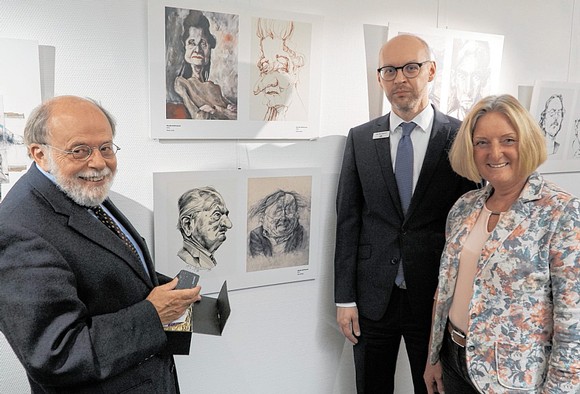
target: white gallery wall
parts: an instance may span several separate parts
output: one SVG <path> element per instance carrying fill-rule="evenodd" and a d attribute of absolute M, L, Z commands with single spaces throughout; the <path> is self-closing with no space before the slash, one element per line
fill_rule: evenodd
<path fill-rule="evenodd" d="M 229 293 L 232 312 L 222 337 L 193 335 L 191 356 L 176 356 L 183 393 L 354 393 L 353 351 L 336 328 L 333 298 L 333 250 L 335 220 L 334 203 L 336 184 L 344 140 L 349 128 L 368 120 L 367 84 L 363 24 L 385 25 L 392 23 L 505 35 L 499 93 L 518 94 L 518 86 L 530 86 L 537 80 L 580 82 L 580 0 L 491 0 L 484 2 L 473 0 L 359 0 L 213 1 L 237 9 L 252 8 L 320 15 L 324 17 L 323 36 L 319 139 L 311 141 L 156 141 L 149 138 L 149 105 L 146 0 L 0 0 L 0 37 L 38 40 L 39 45 L 55 47 L 54 95 L 70 94 L 91 97 L 98 100 L 115 115 L 118 123 L 116 143 L 123 149 L 118 153 L 119 171 L 114 187 L 115 199 L 153 247 L 153 172 L 283 168 L 292 167 L 319 167 L 322 172 L 319 248 L 319 272 L 316 280 L 234 291 Z M 0 337 L 0 392 L 25 393 L 29 391 L 23 371 L 5 341 Z M 559 173 L 548 177 L 580 196 L 580 173 Z M 404 357 L 398 375 L 397 393 L 413 393 Z M 190 0 L 190 8 L 197 8 L 196 0 Z M 11 56 L 0 48 L 0 57 Z"/>

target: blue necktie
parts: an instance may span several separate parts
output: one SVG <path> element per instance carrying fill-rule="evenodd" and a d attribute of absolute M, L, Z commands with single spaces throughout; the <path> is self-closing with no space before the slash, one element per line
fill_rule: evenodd
<path fill-rule="evenodd" d="M 406 214 L 408 208 L 411 200 L 413 189 L 413 147 L 410 135 L 416 125 L 413 121 L 408 123 L 402 123 L 402 135 L 398 145 L 395 167 L 395 174 L 403 211 Z"/>
<path fill-rule="evenodd" d="M 416 125 L 413 121 L 408 123 L 402 123 L 402 136 L 398 144 L 395 168 L 395 174 L 403 211 L 406 216 L 413 192 L 413 146 L 410 134 L 414 129 Z M 400 259 L 397 274 L 395 281 L 396 285 L 401 288 L 406 288 L 403 269 L 402 259 Z"/>

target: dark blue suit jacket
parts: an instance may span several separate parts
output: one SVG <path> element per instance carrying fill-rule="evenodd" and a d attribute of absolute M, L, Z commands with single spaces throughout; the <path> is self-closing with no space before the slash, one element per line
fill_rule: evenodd
<path fill-rule="evenodd" d="M 139 260 L 116 235 L 82 207 L 73 202 L 33 165 L 30 169 L 14 186 L 0 206 L 0 328 L 25 368 L 33 393 L 173 393 L 178 391 L 173 357 L 165 352 L 167 338 L 154 306 L 145 299 L 159 280 L 145 242 L 121 212 L 108 200 L 104 204 L 137 241 L 144 254 L 152 279 L 145 272 Z"/>
<path fill-rule="evenodd" d="M 406 217 L 402 209 L 391 159 L 390 138 L 373 139 L 373 133 L 390 130 L 388 114 L 351 129 L 347 138 L 337 193 L 337 228 L 335 258 L 335 303 L 356 302 L 360 314 L 370 319 L 377 320 L 383 316 L 387 308 L 397 272 L 399 260 L 403 258 L 406 283 L 414 314 L 430 319 L 433 299 L 437 283 L 439 263 L 445 240 L 445 223 L 447 214 L 454 202 L 467 191 L 477 186 L 453 172 L 448 159 L 448 152 L 460 124 L 458 120 L 435 110 L 432 132 L 423 164 Z"/>

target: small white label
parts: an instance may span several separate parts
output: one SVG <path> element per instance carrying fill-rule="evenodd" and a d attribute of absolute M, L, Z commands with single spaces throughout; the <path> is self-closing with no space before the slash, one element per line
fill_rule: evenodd
<path fill-rule="evenodd" d="M 390 136 L 390 131 L 388 130 L 384 131 L 378 132 L 373 133 L 373 139 L 378 139 L 389 138 Z"/>

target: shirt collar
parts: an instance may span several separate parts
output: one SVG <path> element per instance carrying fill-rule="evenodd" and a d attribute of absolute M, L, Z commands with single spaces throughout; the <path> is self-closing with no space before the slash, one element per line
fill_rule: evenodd
<path fill-rule="evenodd" d="M 434 115 L 434 111 L 433 106 L 429 104 L 414 118 L 411 121 L 416 123 L 423 132 L 426 132 L 429 128 L 433 121 Z M 392 111 L 390 113 L 390 126 L 391 132 L 395 131 L 401 123 L 405 121 Z M 401 132 L 400 127 L 397 131 Z"/>
<path fill-rule="evenodd" d="M 188 238 L 183 238 L 184 247 L 195 257 L 201 257 L 202 255 L 212 260 L 215 265 L 215 260 L 212 253 L 211 253 L 198 242 L 194 239 Z"/>
<path fill-rule="evenodd" d="M 40 166 L 36 163 L 34 163 L 34 164 L 41 173 L 46 176 L 49 180 L 55 184 L 56 184 L 56 178 L 51 173 L 47 172 Z"/>

